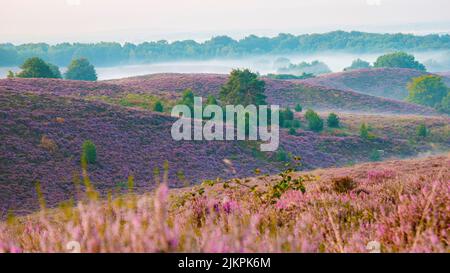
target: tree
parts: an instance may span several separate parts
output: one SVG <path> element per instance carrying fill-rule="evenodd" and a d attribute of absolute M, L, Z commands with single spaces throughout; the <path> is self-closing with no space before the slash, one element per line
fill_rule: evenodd
<path fill-rule="evenodd" d="M 370 161 L 376 162 L 377 161 L 381 161 L 381 155 L 380 151 L 376 150 L 373 150 L 369 156 Z"/>
<path fill-rule="evenodd" d="M 154 105 L 153 110 L 157 112 L 163 112 L 164 110 L 163 103 L 162 105 L 161 101 L 158 100 Z"/>
<path fill-rule="evenodd" d="M 437 109 L 441 112 L 445 113 L 450 114 L 450 92 L 449 92 L 446 97 L 443 98 L 440 104 Z"/>
<path fill-rule="evenodd" d="M 336 128 L 339 127 L 340 123 L 340 120 L 338 116 L 334 113 L 330 113 L 328 116 L 327 121 L 328 127 Z"/>
<path fill-rule="evenodd" d="M 56 78 L 61 79 L 62 77 L 61 73 L 60 72 L 59 67 L 53 64 L 49 63 L 47 63 L 47 64 L 52 72 L 54 76 L 54 78 Z"/>
<path fill-rule="evenodd" d="M 362 60 L 358 58 L 359 59 L 354 60 L 350 66 L 346 68 L 344 68 L 344 71 L 348 71 L 353 70 L 367 68 L 371 68 L 371 66 L 369 62 Z"/>
<path fill-rule="evenodd" d="M 308 122 L 308 126 L 310 130 L 317 132 L 320 132 L 323 128 L 323 121 L 319 116 L 317 113 L 310 109 L 308 109 L 305 114 L 305 117 Z"/>
<path fill-rule="evenodd" d="M 369 129 L 366 123 L 362 123 L 360 127 L 360 137 L 364 139 L 369 139 Z"/>
<path fill-rule="evenodd" d="M 266 96 L 264 95 L 265 89 L 265 82 L 259 79 L 257 74 L 251 72 L 247 69 L 243 70 L 235 69 L 230 74 L 228 81 L 222 87 L 219 95 L 221 100 L 224 104 L 235 105 L 243 105 L 244 107 L 248 105 L 264 105 L 267 103 L 265 102 Z"/>
<path fill-rule="evenodd" d="M 9 70 L 8 70 L 7 74 L 7 78 L 10 78 L 8 79 L 13 78 L 15 77 L 15 76 L 13 71 Z"/>
<path fill-rule="evenodd" d="M 194 103 L 194 95 L 191 89 L 187 89 L 183 91 L 182 97 L 180 103 L 181 104 L 188 106 L 191 110 L 192 111 L 193 111 Z"/>
<path fill-rule="evenodd" d="M 72 60 L 72 61 L 68 67 L 67 71 L 65 74 L 65 79 L 74 80 L 95 81 L 97 80 L 97 75 L 94 66 L 90 64 L 88 60 L 84 58 L 79 58 L 81 59 L 76 59 Z"/>
<path fill-rule="evenodd" d="M 443 82 L 441 77 L 434 75 L 424 75 L 413 79 L 407 86 L 409 93 L 407 100 L 411 102 L 431 107 L 438 107 L 446 96 L 449 94 L 449 90 Z"/>
<path fill-rule="evenodd" d="M 16 74 L 16 77 L 23 78 L 55 78 L 58 76 L 53 73 L 53 72 L 51 67 L 46 62 L 39 58 L 35 57 L 26 60 L 21 66 L 22 71 Z"/>
<path fill-rule="evenodd" d="M 97 157 L 96 148 L 95 144 L 91 141 L 89 140 L 85 140 L 82 146 L 82 159 L 83 159 L 89 164 L 95 164 L 96 162 Z"/>
<path fill-rule="evenodd" d="M 218 101 L 217 100 L 213 95 L 209 95 L 207 98 L 206 103 L 206 105 L 218 105 Z"/>
<path fill-rule="evenodd" d="M 414 69 L 422 71 L 426 71 L 426 70 L 425 66 L 417 61 L 416 61 L 414 56 L 406 53 L 404 52 L 396 52 L 394 53 L 386 54 L 381 56 L 377 58 L 376 62 L 374 63 L 374 67 L 386 67 L 407 68 Z"/>
<path fill-rule="evenodd" d="M 417 136 L 423 138 L 424 138 L 428 135 L 428 131 L 425 124 L 421 124 L 417 127 L 416 132 Z"/>
<path fill-rule="evenodd" d="M 302 112 L 302 106 L 300 104 L 296 104 L 295 109 L 296 112 Z"/>
<path fill-rule="evenodd" d="M 292 127 L 292 122 L 294 118 L 294 113 L 290 109 L 289 107 L 284 110 L 281 110 L 279 113 L 279 117 L 280 127 L 287 128 Z"/>

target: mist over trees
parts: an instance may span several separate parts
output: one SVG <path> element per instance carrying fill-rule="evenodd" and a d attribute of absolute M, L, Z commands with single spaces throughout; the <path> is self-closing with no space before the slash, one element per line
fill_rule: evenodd
<path fill-rule="evenodd" d="M 66 65 L 73 59 L 84 57 L 90 60 L 92 64 L 99 66 L 108 66 L 132 63 L 143 63 L 180 60 L 203 60 L 215 58 L 235 58 L 262 54 L 313 53 L 335 50 L 359 53 L 406 50 L 411 51 L 448 49 L 450 42 L 450 35 L 440 35 L 434 34 L 423 36 L 417 36 L 410 34 L 381 34 L 358 32 L 333 31 L 328 33 L 320 34 L 306 34 L 297 36 L 290 34 L 281 34 L 272 38 L 250 35 L 238 41 L 226 36 L 218 36 L 201 43 L 191 40 L 175 41 L 170 43 L 164 40 L 153 42 L 146 42 L 139 44 L 126 43 L 122 45 L 114 42 L 86 43 L 64 43 L 53 45 L 42 43 L 15 45 L 9 43 L 0 45 L 0 66 L 18 66 L 28 58 L 37 56 L 47 62 L 61 66 Z"/>

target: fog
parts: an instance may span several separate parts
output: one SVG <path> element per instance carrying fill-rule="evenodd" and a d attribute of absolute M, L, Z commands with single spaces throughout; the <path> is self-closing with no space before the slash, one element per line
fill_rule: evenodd
<path fill-rule="evenodd" d="M 104 80 L 158 73 L 215 73 L 226 74 L 235 68 L 248 68 L 261 74 L 276 73 L 276 67 L 274 67 L 274 61 L 280 57 L 287 57 L 294 65 L 303 61 L 310 62 L 314 60 L 318 60 L 327 64 L 333 72 L 338 72 L 349 66 L 353 60 L 359 58 L 373 63 L 377 57 L 387 52 L 383 52 L 370 54 L 355 54 L 330 52 L 326 53 L 304 55 L 300 54 L 292 54 L 263 56 L 241 59 L 210 60 L 206 61 L 179 61 L 173 62 L 118 66 L 108 67 L 96 67 L 99 80 Z M 417 60 L 425 64 L 428 71 L 435 72 L 450 71 L 450 51 L 429 51 L 427 52 L 410 52 L 415 56 Z M 0 67 L 0 78 L 5 78 L 9 69 L 15 72 L 20 70 L 18 67 Z M 61 67 L 61 72 L 65 71 L 65 67 Z"/>

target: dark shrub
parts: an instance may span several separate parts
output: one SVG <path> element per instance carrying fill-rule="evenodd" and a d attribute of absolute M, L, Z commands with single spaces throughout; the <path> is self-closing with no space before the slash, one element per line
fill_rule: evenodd
<path fill-rule="evenodd" d="M 340 121 L 338 116 L 334 113 L 330 113 L 327 119 L 327 123 L 329 127 L 336 128 L 338 128 L 340 125 Z"/>
<path fill-rule="evenodd" d="M 91 164 L 95 164 L 96 162 L 96 148 L 95 144 L 91 141 L 89 140 L 85 140 L 82 146 L 82 156 L 85 161 L 86 159 L 86 163 Z"/>
<path fill-rule="evenodd" d="M 309 129 L 316 132 L 320 132 L 323 128 L 323 121 L 319 116 L 317 113 L 310 109 L 308 109 L 305 114 L 305 117 L 308 122 Z"/>
<path fill-rule="evenodd" d="M 157 112 L 163 112 L 164 110 L 163 104 L 159 101 L 156 101 L 155 106 L 154 104 L 153 110 Z"/>
<path fill-rule="evenodd" d="M 346 193 L 356 188 L 357 184 L 356 183 L 351 177 L 347 176 L 343 177 L 333 178 L 332 180 L 333 188 L 336 192 L 341 193 Z"/>

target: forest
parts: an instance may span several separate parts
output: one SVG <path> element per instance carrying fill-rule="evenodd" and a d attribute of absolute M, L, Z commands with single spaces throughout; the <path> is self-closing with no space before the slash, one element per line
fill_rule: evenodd
<path fill-rule="evenodd" d="M 0 44 L 0 66 L 17 66 L 21 64 L 28 58 L 37 57 L 57 65 L 67 65 L 72 59 L 81 58 L 88 58 L 92 64 L 99 66 L 108 66 L 128 64 L 149 63 L 184 60 L 205 60 L 217 58 L 235 58 L 268 54 L 280 54 L 313 53 L 331 51 L 337 51 L 359 53 L 371 53 L 391 51 L 419 51 L 448 49 L 450 45 L 450 35 L 433 34 L 422 36 L 407 34 L 378 34 L 374 33 L 334 31 L 321 34 L 305 34 L 299 35 L 283 34 L 270 38 L 251 35 L 239 40 L 235 40 L 227 36 L 217 36 L 203 42 L 199 42 L 192 40 L 175 41 L 171 42 L 165 40 L 146 42 L 138 44 L 128 43 L 122 44 L 115 42 L 81 43 L 64 43 L 52 45 L 44 43 L 34 43 L 15 45 L 10 43 Z"/>

